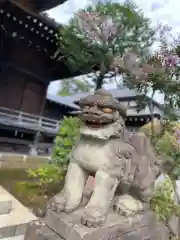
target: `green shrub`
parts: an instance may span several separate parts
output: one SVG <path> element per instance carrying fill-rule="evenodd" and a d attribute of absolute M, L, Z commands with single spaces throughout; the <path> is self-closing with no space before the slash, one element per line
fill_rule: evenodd
<path fill-rule="evenodd" d="M 154 211 L 159 220 L 161 220 L 167 222 L 168 219 L 173 215 L 180 216 L 180 205 L 176 204 L 174 200 L 174 190 L 172 182 L 170 178 L 168 177 L 166 177 L 164 181 L 160 183 L 158 183 L 155 189 L 154 195 L 152 199 L 151 200 L 151 207 Z"/>
<path fill-rule="evenodd" d="M 162 182 L 158 184 L 155 190 L 154 195 L 151 201 L 151 206 L 160 220 L 166 221 L 173 215 L 180 216 L 180 205 L 176 204 L 174 200 L 173 195 L 175 189 L 174 182 L 180 175 L 180 145 L 178 141 L 179 137 L 177 133 L 180 128 L 180 123 L 176 122 L 171 122 L 165 125 L 162 134 L 161 129 L 160 122 L 156 121 L 154 124 L 155 143 L 154 145 L 156 150 L 159 155 L 166 159 L 165 164 L 162 170 L 168 174 L 168 177 Z M 143 131 L 149 138 L 151 135 L 151 122 L 141 128 L 140 131 Z M 167 164 L 167 169 L 165 166 Z"/>
<path fill-rule="evenodd" d="M 69 155 L 74 145 L 76 139 L 79 135 L 80 130 L 80 122 L 79 118 L 75 117 L 66 117 L 60 122 L 61 126 L 58 134 L 56 138 L 52 154 L 52 164 L 45 165 L 41 167 L 34 169 L 30 169 L 27 171 L 28 175 L 29 181 L 24 182 L 20 182 L 17 186 L 19 190 L 23 192 L 26 191 L 33 191 L 33 189 L 36 189 L 42 193 L 49 191 L 50 188 L 56 187 L 59 183 L 63 181 L 68 164 L 69 160 Z"/>
<path fill-rule="evenodd" d="M 29 179 L 34 180 L 34 182 L 32 181 L 38 187 L 42 188 L 46 188 L 49 184 L 52 184 L 63 180 L 63 173 L 61 169 L 57 166 L 50 164 L 49 165 L 38 168 L 34 170 L 29 169 L 28 171 L 28 175 Z"/>
<path fill-rule="evenodd" d="M 54 147 L 52 153 L 52 159 L 53 163 L 58 165 L 59 166 L 63 169 L 66 170 L 69 162 L 69 158 L 68 158 L 71 151 L 77 138 L 78 138 L 80 131 L 80 119 L 76 117 L 65 117 L 61 123 L 60 129 L 55 141 Z"/>
<path fill-rule="evenodd" d="M 52 189 L 59 185 L 63 182 L 64 178 L 64 173 L 61 169 L 61 168 L 57 166 L 52 164 L 48 164 L 36 169 L 31 169 L 27 170 L 28 178 L 28 180 L 24 182 L 18 182 L 17 185 L 17 189 L 18 187 L 19 191 L 26 192 L 24 191 L 30 192 L 34 191 L 43 194 L 49 191 L 49 189 Z"/>
<path fill-rule="evenodd" d="M 180 175 L 180 141 L 179 143 L 180 136 L 178 132 L 180 131 L 180 123 L 176 122 L 171 122 L 167 124 L 164 128 L 163 134 L 160 134 L 160 122 L 156 121 L 154 125 L 155 132 L 155 136 L 156 140 L 154 145 L 156 150 L 159 155 L 162 155 L 168 160 L 171 165 L 169 168 L 171 176 L 171 178 L 178 178 Z M 142 131 L 148 136 L 152 135 L 151 134 L 151 123 L 149 123 L 141 128 L 140 131 Z"/>
<path fill-rule="evenodd" d="M 149 124 L 143 125 L 140 129 L 140 131 L 145 133 L 148 137 L 151 137 L 152 133 L 152 131 L 151 122 L 147 123 Z M 155 136 L 161 135 L 160 134 L 161 129 L 160 125 L 160 121 L 158 120 L 154 120 L 153 127 L 154 132 Z"/>
<path fill-rule="evenodd" d="M 160 121 L 156 120 L 155 122 L 154 120 L 154 132 L 156 140 L 156 144 L 155 146 L 159 153 L 161 154 L 161 153 L 169 155 L 172 151 L 172 149 L 177 152 L 177 151 L 180 152 L 180 145 L 178 141 L 179 136 L 177 135 L 177 131 L 180 130 L 180 123 L 176 122 L 171 122 L 165 126 L 164 125 L 164 130 L 162 135 L 161 132 L 161 128 Z M 140 128 L 140 131 L 144 132 L 148 137 L 151 137 L 151 123 L 149 123 Z"/>

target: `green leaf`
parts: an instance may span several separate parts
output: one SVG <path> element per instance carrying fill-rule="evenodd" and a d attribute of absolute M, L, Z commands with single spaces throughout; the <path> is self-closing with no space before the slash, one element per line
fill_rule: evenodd
<path fill-rule="evenodd" d="M 76 140 L 79 136 L 80 132 L 80 122 L 79 118 L 75 117 L 64 117 L 64 118 L 61 122 L 59 132 L 57 138 L 56 136 L 55 144 L 53 148 L 52 155 L 53 162 L 54 164 L 58 164 L 60 166 L 64 169 L 67 169 L 68 161 L 69 161 L 68 157 L 74 145 Z"/>
<path fill-rule="evenodd" d="M 115 37 L 105 42 L 102 38 L 102 32 L 98 30 L 94 39 L 98 39 L 100 40 L 90 41 L 85 32 L 81 30 L 77 22 L 77 15 L 73 16 L 68 25 L 59 30 L 59 37 L 58 41 L 59 49 L 63 56 L 63 61 L 66 66 L 68 66 L 72 73 L 79 72 L 85 74 L 93 72 L 94 68 L 100 70 L 102 72 L 100 67 L 103 62 L 108 70 L 115 56 L 122 56 L 125 52 L 125 51 L 133 48 L 137 53 L 142 55 L 154 42 L 155 33 L 151 27 L 151 21 L 143 15 L 143 12 L 133 3 L 129 1 L 125 1 L 125 3 L 121 3 L 107 2 L 94 4 L 79 12 L 98 13 L 102 18 L 105 17 L 110 16 L 114 22 L 118 27 L 118 31 Z M 62 88 L 59 93 L 61 95 L 68 95 L 80 91 L 90 90 L 90 85 L 84 82 L 78 81 L 69 81 L 67 84 L 62 82 Z M 90 24 L 94 26 L 95 29 L 100 29 L 97 23 L 92 22 Z M 94 75 L 96 80 L 97 82 L 97 76 Z M 94 83 L 93 79 L 90 83 Z"/>

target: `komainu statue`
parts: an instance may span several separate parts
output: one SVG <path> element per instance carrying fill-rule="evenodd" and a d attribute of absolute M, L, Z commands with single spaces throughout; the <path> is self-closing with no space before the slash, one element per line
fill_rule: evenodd
<path fill-rule="evenodd" d="M 114 237 L 109 235 L 105 237 L 105 229 L 100 233 L 84 237 L 86 233 L 79 233 L 79 238 L 66 233 L 61 234 L 61 239 L 117 239 L 121 240 L 140 239 L 164 240 L 168 239 L 168 231 L 165 226 L 159 223 L 155 224 L 156 220 L 149 207 L 153 192 L 156 179 L 160 173 L 160 169 L 157 163 L 157 156 L 148 138 L 144 135 L 139 133 L 135 134 L 128 132 L 125 126 L 126 109 L 107 91 L 101 89 L 96 91 L 93 95 L 88 96 L 80 100 L 82 126 L 80 130 L 80 136 L 70 155 L 70 160 L 63 190 L 52 199 L 48 210 L 55 213 L 53 220 L 46 216 L 46 221 L 53 229 L 52 222 L 56 225 L 55 232 L 59 231 L 64 232 L 59 228 L 65 228 L 65 222 L 71 222 L 68 227 L 70 233 L 70 226 L 77 226 L 73 219 L 73 213 L 81 209 L 79 217 L 80 218 L 79 227 L 76 233 L 82 230 L 83 224 L 86 229 L 85 232 L 94 231 L 108 225 L 112 232 L 113 226 L 116 226 L 116 233 L 120 229 L 119 237 Z M 147 224 L 148 233 L 135 233 L 134 238 L 133 237 L 123 235 L 123 231 L 127 230 L 132 219 L 137 219 L 134 228 L 142 229 Z M 94 185 L 88 189 L 88 196 L 87 194 L 86 183 L 89 176 L 94 176 Z M 61 223 L 57 228 L 57 217 L 58 213 L 61 219 Z M 119 226 L 122 221 L 125 227 Z M 116 216 L 116 221 L 114 221 L 112 216 Z M 128 223 L 124 224 L 125 218 Z M 64 217 L 66 220 L 62 223 Z M 149 215 L 153 215 L 152 219 Z M 140 232 L 146 230 L 139 230 Z"/>

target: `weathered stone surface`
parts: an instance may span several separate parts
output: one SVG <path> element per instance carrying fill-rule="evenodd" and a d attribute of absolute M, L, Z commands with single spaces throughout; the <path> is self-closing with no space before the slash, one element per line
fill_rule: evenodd
<path fill-rule="evenodd" d="M 38 225 L 34 223 L 30 223 L 28 226 L 26 233 L 24 237 L 24 240 L 65 240 L 59 236 L 52 230 L 46 226 L 42 225 Z"/>
<path fill-rule="evenodd" d="M 9 219 L 9 226 L 7 223 L 7 226 L 6 226 L 1 227 L 0 225 L 0 239 L 16 236 L 25 234 L 27 226 L 27 223 L 21 224 L 15 223 L 15 218 L 14 220 L 14 224 L 12 224 L 12 222 L 10 218 Z"/>
<path fill-rule="evenodd" d="M 132 135 L 125 127 L 124 119 L 126 111 L 112 95 L 111 93 L 103 89 L 98 89 L 95 93 L 80 100 L 82 126 L 80 128 L 80 136 L 69 157 L 69 164 L 65 180 L 65 184 L 63 190 L 52 198 L 48 207 L 57 212 L 70 212 L 75 211 L 78 207 L 85 206 L 82 224 L 91 227 L 96 227 L 105 222 L 110 209 L 112 206 L 115 212 L 125 216 L 131 217 L 135 214 L 145 210 L 149 204 L 154 192 L 154 187 L 157 177 L 160 173 L 161 169 L 158 164 L 159 160 L 149 138 L 143 133 L 137 133 Z M 95 177 L 93 182 L 86 179 L 90 175 Z"/>
<path fill-rule="evenodd" d="M 168 229 L 162 224 L 157 223 L 154 213 L 149 210 L 150 205 L 150 201 L 153 195 L 156 179 L 161 171 L 156 153 L 149 139 L 144 134 L 138 133 L 134 135 L 127 131 L 124 123 L 126 111 L 107 90 L 99 89 L 92 95 L 86 97 L 80 101 L 81 113 L 81 120 L 84 122 L 80 128 L 80 136 L 69 157 L 69 164 L 65 180 L 65 185 L 61 192 L 57 194 L 51 199 L 47 205 L 47 212 L 44 219 L 47 226 L 44 231 L 40 231 L 41 240 L 50 239 L 54 240 L 58 239 L 71 240 L 148 240 L 168 240 L 169 235 Z M 52 235 L 53 231 L 58 235 Z M 92 176 L 87 180 L 88 176 Z"/>
<path fill-rule="evenodd" d="M 46 226 L 44 227 L 43 228 L 38 230 L 37 233 L 37 234 L 40 238 L 42 240 L 64 240 L 64 238 L 62 238 L 51 229 Z"/>
<path fill-rule="evenodd" d="M 8 213 L 10 214 L 4 214 L 0 215 L 0 239 L 7 238 L 11 237 L 25 234 L 26 228 L 28 223 L 32 221 L 37 219 L 31 212 L 18 201 L 8 192 L 3 188 L 0 185 L 0 200 L 2 195 L 3 196 L 2 199 L 6 199 L 12 203 L 12 210 Z"/>
<path fill-rule="evenodd" d="M 7 226 L 9 227 L 4 227 L 2 228 L 1 226 L 0 231 L 0 239 L 6 238 L 9 237 L 15 236 L 16 228 L 16 226 Z"/>
<path fill-rule="evenodd" d="M 25 232 L 24 240 L 41 240 L 40 236 L 38 236 L 37 231 L 37 230 L 41 228 L 41 226 L 39 226 L 33 222 L 31 223 L 29 223 L 27 227 L 26 234 Z"/>
<path fill-rule="evenodd" d="M 20 235 L 18 236 L 11 237 L 5 238 L 1 239 L 3 240 L 24 240 L 24 235 Z"/>
<path fill-rule="evenodd" d="M 6 190 L 5 192 L 4 189 L 0 187 L 0 215 L 3 214 L 9 214 L 11 212 L 12 208 L 12 199 L 10 194 L 7 194 Z"/>
<path fill-rule="evenodd" d="M 0 195 L 0 199 L 1 197 L 0 202 L 0 215 L 3 214 L 9 214 L 11 212 L 12 208 L 12 201 L 6 198 L 6 196 L 4 196 Z"/>
<path fill-rule="evenodd" d="M 83 209 L 80 209 L 70 214 L 62 213 L 59 214 L 55 212 L 51 211 L 48 212 L 45 218 L 45 222 L 47 226 L 59 235 L 59 239 L 71 240 L 132 240 L 147 239 L 156 240 L 168 240 L 168 231 L 165 226 L 161 224 L 156 222 L 154 214 L 151 212 L 131 218 L 120 217 L 118 214 L 112 213 L 109 214 L 106 223 L 102 227 L 96 228 L 90 228 L 83 226 L 80 222 L 80 217 L 82 213 Z M 52 240 L 59 240 L 57 239 L 52 237 Z M 43 237 L 42 240 L 46 240 Z M 46 238 L 49 240 L 50 238 Z"/>

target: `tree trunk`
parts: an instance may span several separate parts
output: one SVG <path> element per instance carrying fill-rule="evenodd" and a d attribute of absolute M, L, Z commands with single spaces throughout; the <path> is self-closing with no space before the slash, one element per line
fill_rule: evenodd
<path fill-rule="evenodd" d="M 151 119 L 151 140 L 154 141 L 154 116 L 153 109 L 154 111 L 153 107 L 154 109 L 153 105 L 153 101 L 154 93 L 153 91 L 151 98 L 149 106 L 150 113 Z"/>
<path fill-rule="evenodd" d="M 107 66 L 106 68 L 105 64 L 103 60 L 100 65 L 100 71 L 99 75 L 96 80 L 96 86 L 95 90 L 97 90 L 101 88 L 102 88 L 103 84 L 104 77 L 107 72 Z"/>
<path fill-rule="evenodd" d="M 166 121 L 165 117 L 166 113 L 167 105 L 168 98 L 167 95 L 165 95 L 164 100 L 164 113 L 163 117 L 160 118 L 160 131 L 161 129 L 160 133 L 160 137 L 162 137 L 163 136 L 166 129 Z"/>
<path fill-rule="evenodd" d="M 97 90 L 101 88 L 102 88 L 104 76 L 101 74 L 100 74 L 97 79 L 96 86 L 95 90 Z"/>

